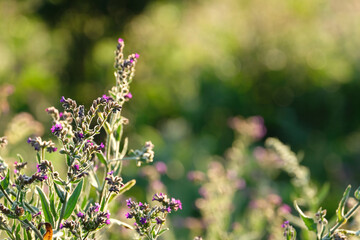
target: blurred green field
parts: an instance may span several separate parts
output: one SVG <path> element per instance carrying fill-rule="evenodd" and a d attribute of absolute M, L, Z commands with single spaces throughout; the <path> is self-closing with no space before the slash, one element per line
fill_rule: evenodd
<path fill-rule="evenodd" d="M 303 154 L 302 164 L 308 167 L 314 184 L 319 187 L 330 182 L 331 195 L 323 204 L 330 216 L 334 213 L 343 191 L 348 184 L 359 185 L 360 131 L 360 50 L 360 14 L 360 5 L 358 1 L 286 0 L 208 0 L 162 1 L 158 0 L 124 1 L 37 0 L 17 1 L 1 0 L 0 8 L 0 136 L 9 134 L 9 125 L 16 114 L 28 111 L 33 117 L 21 115 L 20 119 L 28 119 L 22 124 L 34 126 L 34 119 L 42 124 L 26 132 L 13 125 L 8 156 L 14 158 L 18 152 L 26 156 L 31 152 L 25 139 L 34 132 L 50 138 L 50 119 L 43 109 L 53 105 L 60 108 L 60 96 L 70 97 L 87 106 L 98 96 L 105 94 L 113 84 L 113 54 L 118 36 L 125 40 L 125 53 L 140 53 L 135 79 L 131 88 L 133 99 L 127 105 L 124 114 L 131 121 L 125 133 L 129 137 L 131 149 L 150 139 L 155 145 L 155 161 L 166 162 L 168 170 L 162 179 L 171 196 L 182 199 L 184 208 L 172 221 L 175 226 L 174 239 L 192 239 L 184 219 L 202 217 L 194 202 L 199 197 L 198 188 L 186 178 L 189 171 L 205 171 L 214 156 L 223 156 L 234 140 L 234 134 L 228 125 L 229 118 L 236 116 L 262 116 L 267 130 L 266 137 L 276 137 L 290 146 L 294 152 Z M 130 194 L 143 201 L 146 197 L 147 181 L 135 166 L 129 165 L 124 172 L 124 179 L 138 178 L 138 186 Z M 281 174 L 273 180 L 287 189 L 289 178 L 286 174 Z M 293 200 L 281 191 L 282 196 L 290 206 Z M 262 144 L 262 140 L 251 147 Z"/>

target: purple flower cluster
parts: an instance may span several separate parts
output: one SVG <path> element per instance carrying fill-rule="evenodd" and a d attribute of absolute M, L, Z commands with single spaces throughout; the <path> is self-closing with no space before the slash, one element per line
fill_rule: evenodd
<path fill-rule="evenodd" d="M 132 201 L 130 197 L 127 201 L 126 199 L 126 204 L 130 211 L 124 215 L 128 219 L 134 218 L 135 220 L 134 226 L 136 231 L 142 236 L 148 233 L 154 229 L 154 224 L 158 225 L 162 225 L 165 221 L 166 215 L 172 211 L 177 211 L 178 209 L 182 209 L 182 205 L 181 201 L 174 198 L 168 198 L 168 196 L 162 193 L 158 193 L 153 196 L 153 201 L 157 201 L 161 203 L 161 206 L 155 206 L 151 207 L 146 203 Z"/>

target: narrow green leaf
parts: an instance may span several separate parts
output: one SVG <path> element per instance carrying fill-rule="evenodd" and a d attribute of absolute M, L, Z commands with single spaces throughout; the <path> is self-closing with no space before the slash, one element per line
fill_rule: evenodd
<path fill-rule="evenodd" d="M 68 200 L 66 207 L 65 212 L 63 219 L 66 220 L 72 213 L 75 208 L 76 205 L 82 190 L 83 183 L 83 179 L 81 179 L 81 180 L 77 186 L 76 187 L 72 194 Z"/>
<path fill-rule="evenodd" d="M 19 158 L 20 163 L 24 162 L 23 157 L 19 154 L 17 154 L 18 160 Z"/>
<path fill-rule="evenodd" d="M 1 181 L 1 185 L 4 190 L 8 188 L 10 181 L 10 173 L 9 168 L 7 172 L 7 173 L 4 179 Z"/>
<path fill-rule="evenodd" d="M 22 240 L 20 233 L 21 228 L 20 225 L 20 223 L 16 229 L 15 234 L 16 240 Z"/>
<path fill-rule="evenodd" d="M 62 186 L 60 185 L 65 185 L 60 181 L 55 179 L 53 181 L 59 185 Z"/>
<path fill-rule="evenodd" d="M 50 209 L 52 213 L 53 217 L 54 215 L 55 223 L 58 218 L 55 205 L 54 192 L 52 195 L 51 193 L 50 200 Z"/>
<path fill-rule="evenodd" d="M 345 204 L 349 196 L 350 191 L 351 189 L 351 185 L 348 185 L 348 186 L 345 191 L 342 198 L 336 211 L 337 217 L 337 222 L 343 222 L 345 220 L 344 216 Z"/>
<path fill-rule="evenodd" d="M 23 238 L 24 240 L 28 240 L 28 236 L 26 231 L 24 227 L 23 230 Z"/>
<path fill-rule="evenodd" d="M 354 196 L 359 202 L 360 198 L 360 187 L 358 187 L 354 194 Z"/>
<path fill-rule="evenodd" d="M 41 157 L 39 152 L 37 152 L 37 155 L 36 155 L 38 163 L 42 162 L 41 161 Z"/>
<path fill-rule="evenodd" d="M 107 165 L 107 162 L 104 155 L 102 154 L 104 153 L 96 153 L 97 158 L 98 156 L 99 161 L 105 165 Z"/>
<path fill-rule="evenodd" d="M 63 202 L 65 201 L 65 196 L 64 191 L 62 187 L 57 185 L 58 184 L 54 183 L 54 187 L 57 194 L 60 200 L 60 202 L 64 203 Z"/>
<path fill-rule="evenodd" d="M 116 130 L 115 134 L 115 138 L 117 142 L 119 142 L 121 138 L 122 132 L 122 124 L 119 124 L 119 125 Z"/>
<path fill-rule="evenodd" d="M 122 194 L 127 191 L 131 189 L 136 183 L 136 180 L 134 179 L 132 180 L 131 180 L 124 185 L 120 190 L 118 195 Z"/>
<path fill-rule="evenodd" d="M 110 134 L 111 132 L 111 127 L 109 123 L 109 122 L 106 121 L 103 126 L 104 126 L 104 128 L 107 134 Z"/>
<path fill-rule="evenodd" d="M 301 217 L 305 225 L 309 231 L 314 231 L 315 233 L 317 229 L 317 225 L 314 220 L 314 219 L 311 218 L 305 215 L 299 207 L 296 202 L 295 200 L 294 205 L 296 210 L 297 210 Z"/>
<path fill-rule="evenodd" d="M 52 216 L 50 210 L 49 202 L 46 196 L 42 190 L 42 189 L 37 186 L 36 187 L 38 194 L 39 192 L 40 201 L 41 199 L 42 210 L 44 214 L 45 218 L 45 221 L 51 223 L 53 227 L 54 225 L 54 224 Z"/>

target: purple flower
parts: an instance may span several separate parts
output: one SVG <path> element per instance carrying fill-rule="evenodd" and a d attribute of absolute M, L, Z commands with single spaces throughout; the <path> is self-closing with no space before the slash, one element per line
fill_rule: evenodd
<path fill-rule="evenodd" d="M 44 175 L 42 176 L 44 180 L 48 179 L 48 176 L 46 175 Z"/>
<path fill-rule="evenodd" d="M 33 140 L 29 137 L 27 141 L 27 143 L 29 143 Z"/>
<path fill-rule="evenodd" d="M 284 221 L 282 225 L 280 226 L 283 228 L 287 227 L 289 225 L 289 221 Z"/>
<path fill-rule="evenodd" d="M 80 165 L 76 164 L 74 165 L 74 169 L 76 169 L 78 171 L 80 167 L 78 166 Z"/>
<path fill-rule="evenodd" d="M 61 103 L 64 103 L 66 101 L 63 95 L 60 100 Z"/>
<path fill-rule="evenodd" d="M 107 103 L 110 99 L 110 97 L 104 94 L 102 97 Z"/>
<path fill-rule="evenodd" d="M 40 165 L 38 164 L 35 166 L 37 167 L 37 171 L 38 173 L 41 172 Z"/>
<path fill-rule="evenodd" d="M 108 209 L 107 211 L 106 218 L 109 219 L 110 219 L 110 215 L 111 215 Z"/>
<path fill-rule="evenodd" d="M 141 217 L 141 218 L 139 222 L 143 225 L 147 223 L 147 219 L 145 217 Z"/>
<path fill-rule="evenodd" d="M 130 209 L 132 204 L 132 199 L 130 198 L 126 200 L 127 205 Z"/>
<path fill-rule="evenodd" d="M 60 224 L 59 228 L 62 229 L 64 227 L 63 224 Z"/>
<path fill-rule="evenodd" d="M 54 133 L 58 132 L 62 130 L 62 125 L 60 123 L 56 123 L 58 124 L 53 125 L 51 129 L 51 132 Z"/>
<path fill-rule="evenodd" d="M 158 224 L 162 224 L 164 221 L 158 217 L 155 218 L 155 219 L 157 223 Z"/>
<path fill-rule="evenodd" d="M 59 115 L 60 118 L 63 117 L 64 113 L 63 115 L 63 112 L 60 112 Z"/>
<path fill-rule="evenodd" d="M 78 217 L 82 218 L 86 215 L 84 213 L 80 212 L 78 212 L 77 215 Z"/>
<path fill-rule="evenodd" d="M 95 203 L 95 207 L 94 212 L 98 212 L 100 208 L 100 204 L 99 203 Z"/>
<path fill-rule="evenodd" d="M 124 97 L 128 99 L 131 99 L 133 97 L 131 93 L 129 93 L 131 92 L 127 93 Z"/>
<path fill-rule="evenodd" d="M 101 142 L 99 146 L 102 150 L 104 147 L 105 147 L 103 143 Z"/>
<path fill-rule="evenodd" d="M 105 223 L 106 223 L 108 226 L 111 222 L 108 218 Z"/>
<path fill-rule="evenodd" d="M 135 61 L 132 59 L 130 59 L 130 63 L 133 63 Z"/>
<path fill-rule="evenodd" d="M 129 213 L 127 213 L 125 214 L 126 218 L 131 219 L 133 216 Z"/>
<path fill-rule="evenodd" d="M 113 170 L 111 171 L 106 174 L 111 175 L 115 172 Z"/>
<path fill-rule="evenodd" d="M 119 44 L 121 44 L 125 41 L 121 38 L 119 38 L 118 41 Z"/>
<path fill-rule="evenodd" d="M 137 53 L 135 53 L 135 58 L 139 58 L 140 55 Z"/>
<path fill-rule="evenodd" d="M 143 203 L 139 202 L 138 206 L 141 207 L 143 206 Z"/>
<path fill-rule="evenodd" d="M 57 148 L 55 147 L 50 147 L 52 146 L 48 147 L 47 148 L 47 152 L 52 153 L 52 152 L 56 152 L 57 150 Z"/>

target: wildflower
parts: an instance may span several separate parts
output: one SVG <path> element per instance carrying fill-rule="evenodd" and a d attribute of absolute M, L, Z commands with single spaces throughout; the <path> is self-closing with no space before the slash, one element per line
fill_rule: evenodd
<path fill-rule="evenodd" d="M 51 132 L 54 133 L 55 136 L 59 136 L 61 131 L 63 128 L 61 124 L 60 123 L 56 123 L 58 124 L 53 125 L 51 129 Z"/>
<path fill-rule="evenodd" d="M 60 103 L 64 103 L 66 101 L 63 95 L 60 100 Z"/>
<path fill-rule="evenodd" d="M 125 41 L 121 38 L 119 38 L 118 41 L 119 44 L 121 44 Z"/>
<path fill-rule="evenodd" d="M 283 228 L 287 227 L 289 225 L 289 221 L 284 221 L 282 225 L 280 226 Z"/>
<path fill-rule="evenodd" d="M 127 213 L 125 214 L 126 218 L 131 219 L 133 216 L 132 217 L 131 213 Z"/>
<path fill-rule="evenodd" d="M 165 221 L 164 220 L 158 217 L 155 218 L 157 224 L 161 224 Z"/>
<path fill-rule="evenodd" d="M 58 151 L 57 150 L 57 148 L 55 147 L 49 146 L 48 148 L 47 146 L 47 150 L 46 148 L 47 152 L 49 152 L 50 153 Z"/>
<path fill-rule="evenodd" d="M 127 93 L 124 97 L 127 99 L 131 99 L 133 97 L 130 91 L 129 93 Z"/>
<path fill-rule="evenodd" d="M 60 224 L 59 228 L 62 229 L 64 228 L 63 224 Z"/>
<path fill-rule="evenodd" d="M 84 213 L 80 212 L 78 212 L 77 215 L 78 217 L 82 218 L 86 215 Z"/>
<path fill-rule="evenodd" d="M 77 164 L 76 164 L 72 167 L 74 167 L 74 169 L 78 171 L 80 168 L 81 167 Z"/>
<path fill-rule="evenodd" d="M 111 175 L 115 172 L 113 170 L 111 171 L 106 174 Z"/>
<path fill-rule="evenodd" d="M 141 218 L 139 222 L 143 225 L 147 223 L 147 219 L 145 217 L 141 217 Z"/>
<path fill-rule="evenodd" d="M 135 53 L 135 58 L 139 58 L 140 55 L 137 53 Z"/>

